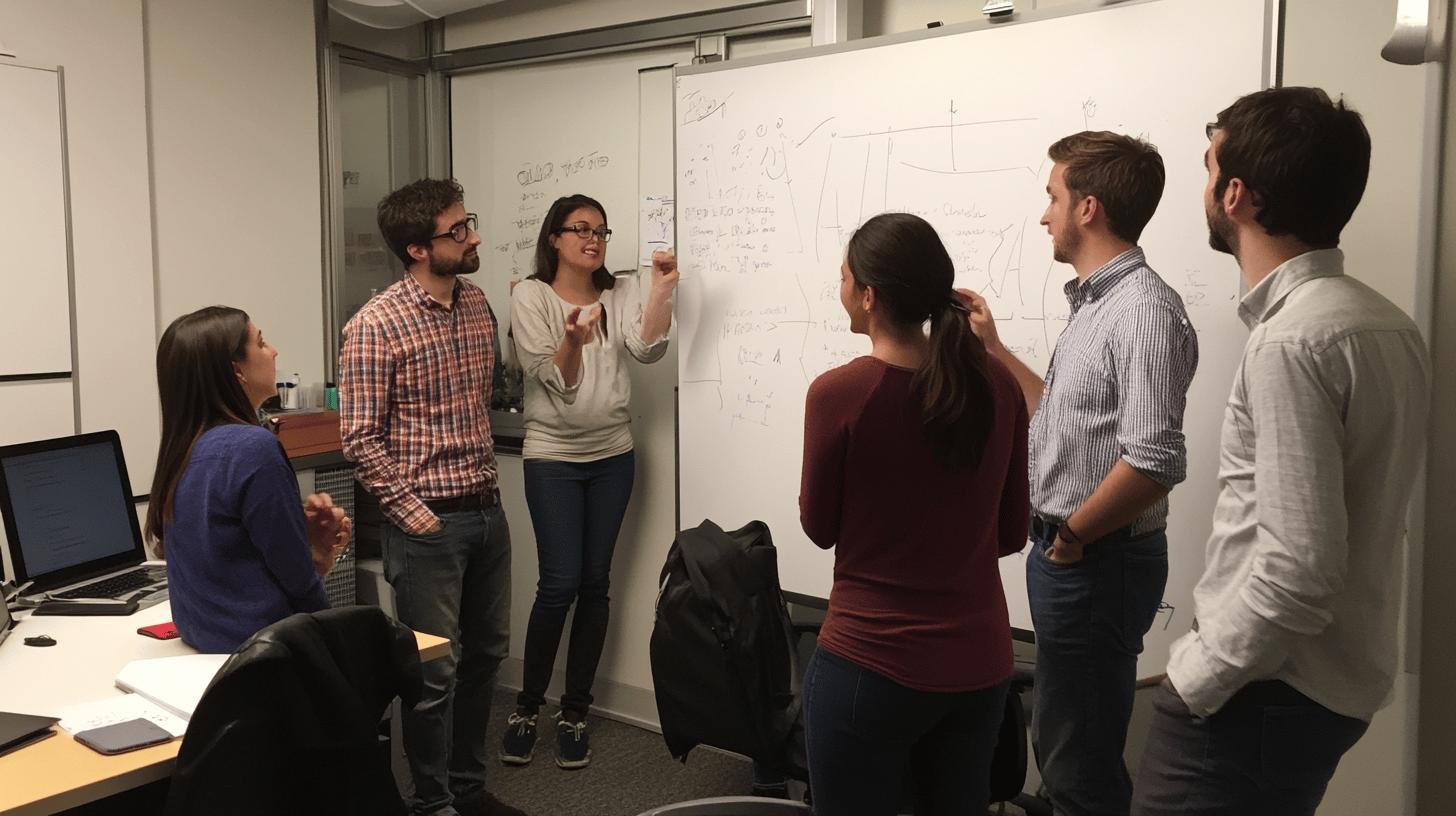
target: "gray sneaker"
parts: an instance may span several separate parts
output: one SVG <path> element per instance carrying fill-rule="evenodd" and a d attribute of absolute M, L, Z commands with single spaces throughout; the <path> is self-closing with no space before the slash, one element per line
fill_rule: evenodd
<path fill-rule="evenodd" d="M 556 763 L 562 769 L 578 769 L 586 767 L 589 763 L 591 754 L 586 722 L 584 720 L 576 722 L 567 721 L 558 713 L 557 727 L 558 751 Z"/>
<path fill-rule="evenodd" d="M 524 766 L 531 762 L 535 743 L 537 738 L 537 715 L 518 711 L 509 716 L 502 742 L 502 747 L 499 758 L 503 764 Z"/>

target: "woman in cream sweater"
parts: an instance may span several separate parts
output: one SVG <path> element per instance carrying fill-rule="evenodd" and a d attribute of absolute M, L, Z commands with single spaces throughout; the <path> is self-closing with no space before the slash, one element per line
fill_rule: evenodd
<path fill-rule="evenodd" d="M 512 334 L 525 381 L 524 471 L 526 495 L 537 543 L 540 577 L 526 636 L 523 685 L 515 712 L 510 715 L 500 757 L 507 764 L 527 764 L 532 758 L 538 718 L 569 609 L 576 603 L 567 654 L 566 685 L 557 726 L 558 767 L 581 768 L 590 762 L 585 720 L 592 700 L 591 689 L 607 630 L 609 573 L 616 538 L 633 489 L 634 459 L 628 404 L 630 396 L 629 357 L 647 364 L 665 355 L 672 318 L 672 298 L 678 277 L 676 258 L 669 252 L 654 252 L 650 281 L 614 276 L 603 265 L 610 232 L 602 205 L 586 195 L 573 195 L 556 200 L 541 223 L 533 274 L 512 291 Z"/>

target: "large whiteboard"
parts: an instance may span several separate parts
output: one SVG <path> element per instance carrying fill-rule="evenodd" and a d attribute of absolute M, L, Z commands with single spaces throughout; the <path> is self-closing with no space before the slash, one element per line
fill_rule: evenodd
<path fill-rule="evenodd" d="M 1239 95 L 1267 86 L 1269 13 L 1265 0 L 1157 0 L 1008 25 L 735 67 L 679 70 L 676 92 L 678 238 L 684 271 L 679 299 L 681 510 L 685 527 L 709 517 L 728 527 L 759 517 L 769 524 L 779 545 L 781 579 L 785 590 L 827 598 L 834 554 L 816 549 L 803 535 L 797 519 L 804 397 L 808 383 L 824 371 L 868 352 L 868 340 L 849 331 L 837 294 L 843 247 L 858 224 L 884 210 L 914 211 L 934 223 L 957 265 L 957 283 L 987 295 L 1005 342 L 1035 369 L 1043 370 L 1070 311 L 1061 288 L 1074 272 L 1051 258 L 1050 240 L 1038 222 L 1046 204 L 1047 148 L 1058 137 L 1089 128 L 1140 134 L 1160 147 L 1168 174 L 1164 200 L 1141 240 L 1152 266 L 1183 295 L 1200 337 L 1201 359 L 1185 418 L 1189 452 L 1188 480 L 1172 492 L 1169 588 L 1140 669 L 1160 672 L 1169 643 L 1188 628 L 1216 491 L 1217 443 L 1222 410 L 1247 332 L 1234 312 L 1240 281 L 1233 259 L 1209 250 L 1203 209 L 1205 124 Z M 1022 555 L 1001 561 L 1013 626 L 1030 628 Z"/>
<path fill-rule="evenodd" d="M 69 376 L 72 366 L 69 251 L 68 244 L 61 81 L 58 70 L 0 63 L 0 172 L 0 244 L 5 253 L 3 284 L 7 294 L 0 298 L 0 323 L 11 340 L 0 354 L 0 376 L 55 374 Z"/>

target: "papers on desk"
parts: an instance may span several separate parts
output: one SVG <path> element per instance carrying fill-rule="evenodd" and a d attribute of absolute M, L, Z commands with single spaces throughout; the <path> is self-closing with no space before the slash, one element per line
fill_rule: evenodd
<path fill-rule="evenodd" d="M 187 724 L 185 720 L 167 711 L 139 694 L 127 694 L 102 700 L 70 706 L 61 711 L 60 727 L 73 735 L 79 732 L 140 718 L 150 720 L 175 737 L 183 736 Z"/>
<path fill-rule="evenodd" d="M 115 680 L 116 687 L 142 696 L 184 721 L 190 719 L 206 688 L 230 655 L 224 654 L 194 654 L 132 661 L 122 668 Z"/>
<path fill-rule="evenodd" d="M 69 706 L 60 711 L 61 727 L 71 734 L 141 718 L 151 721 L 175 737 L 183 735 L 190 718 L 208 685 L 230 655 L 195 654 L 131 661 L 117 674 L 115 686 L 131 693 L 96 701 Z"/>

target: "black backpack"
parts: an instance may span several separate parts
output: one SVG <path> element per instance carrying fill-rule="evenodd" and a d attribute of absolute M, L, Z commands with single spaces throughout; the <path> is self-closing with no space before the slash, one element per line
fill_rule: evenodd
<path fill-rule="evenodd" d="M 767 525 L 757 520 L 731 533 L 706 520 L 696 528 L 678 533 L 661 574 L 650 653 L 657 705 L 664 739 L 671 754 L 685 763 L 688 752 L 699 743 L 744 755 L 767 767 L 798 777 L 804 768 L 794 633 L 779 584 L 775 551 Z"/>

